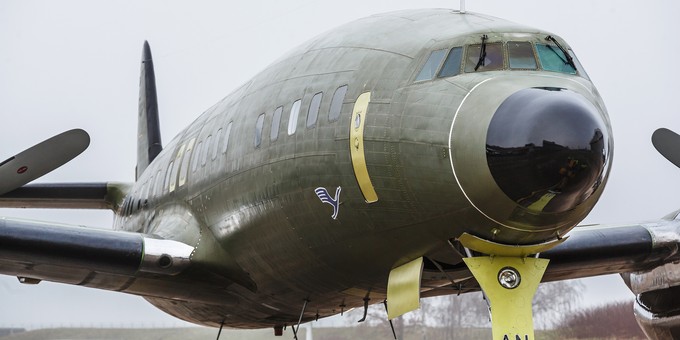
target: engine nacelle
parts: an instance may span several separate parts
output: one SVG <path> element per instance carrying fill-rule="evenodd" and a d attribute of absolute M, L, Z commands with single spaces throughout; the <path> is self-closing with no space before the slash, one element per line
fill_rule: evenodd
<path fill-rule="evenodd" d="M 634 313 L 638 323 L 648 338 L 653 339 L 680 339 L 680 263 L 670 263 L 645 272 L 621 274 L 632 292 L 636 294 L 636 302 L 634 306 Z"/>

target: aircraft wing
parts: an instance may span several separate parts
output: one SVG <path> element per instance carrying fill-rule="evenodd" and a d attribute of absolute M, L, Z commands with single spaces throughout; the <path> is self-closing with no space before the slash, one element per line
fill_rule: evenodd
<path fill-rule="evenodd" d="M 194 247 L 183 243 L 143 234 L 0 217 L 0 274 L 17 276 L 22 283 L 34 284 L 45 280 L 111 290 L 126 291 L 148 296 L 160 295 L 161 287 L 155 293 L 149 280 L 170 282 L 166 278 L 171 277 L 181 285 L 181 280 L 176 280 L 177 276 L 189 266 Z M 128 184 L 118 183 L 84 183 L 26 184 L 66 163 L 84 151 L 89 144 L 89 135 L 83 130 L 73 129 L 50 138 L 0 163 L 0 208 L 59 208 L 82 209 L 118 209 L 128 189 Z"/>
<path fill-rule="evenodd" d="M 30 184 L 20 187 L 0 196 L 0 208 L 49 208 L 72 209 L 103 209 L 116 210 L 120 205 L 129 186 L 128 184 L 122 183 L 41 183 L 39 184 Z"/>
<path fill-rule="evenodd" d="M 636 278 L 640 281 L 644 281 L 644 274 L 658 268 L 680 261 L 680 210 L 658 221 L 636 224 L 604 226 L 580 226 L 571 231 L 567 239 L 561 244 L 547 251 L 532 256 L 551 260 L 543 278 L 544 282 L 588 277 L 600 275 L 625 273 L 624 277 L 631 286 L 630 277 Z M 479 290 L 479 286 L 466 266 L 462 265 L 440 270 L 435 266 L 427 267 L 423 275 L 423 287 L 429 287 L 423 296 L 433 296 L 451 293 L 452 288 L 462 292 Z M 632 288 L 635 293 L 641 292 Z"/>
<path fill-rule="evenodd" d="M 40 222 L 6 218 L 0 218 L 0 273 L 16 276 L 24 283 L 37 283 L 43 280 L 82 285 L 98 288 L 109 289 L 114 277 L 126 282 L 133 278 L 144 274 L 177 275 L 189 265 L 193 247 L 176 241 L 159 239 L 147 235 L 125 232 Z M 99 277 L 109 278 L 101 281 L 92 280 Z"/>
<path fill-rule="evenodd" d="M 231 264 L 229 256 L 219 252 L 219 248 L 208 239 L 204 239 L 201 247 L 146 234 L 0 217 L 0 274 L 16 276 L 22 284 L 37 284 L 43 280 L 140 295 L 146 298 L 173 299 L 210 303 L 224 298 L 224 288 L 234 283 L 254 291 L 257 286 L 245 273 L 224 266 Z"/>
<path fill-rule="evenodd" d="M 586 277 L 607 274 L 637 272 L 648 270 L 679 259 L 678 247 L 680 246 L 680 220 L 667 218 L 659 221 L 641 224 L 614 226 L 585 226 L 575 228 L 564 243 L 539 255 L 539 257 L 549 259 L 550 263 L 545 276 L 545 281 L 550 281 Z"/>

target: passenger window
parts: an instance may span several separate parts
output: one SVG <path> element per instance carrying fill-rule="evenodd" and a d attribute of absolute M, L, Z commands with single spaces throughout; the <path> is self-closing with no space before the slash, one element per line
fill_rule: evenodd
<path fill-rule="evenodd" d="M 196 139 L 194 138 L 189 141 L 189 142 L 181 163 L 178 186 L 183 186 L 187 180 L 190 160 L 192 153 L 194 144 Z"/>
<path fill-rule="evenodd" d="M 193 164 L 192 167 L 192 172 L 194 172 L 197 170 L 199 161 L 200 154 L 202 153 L 202 149 L 203 143 L 201 142 L 203 141 L 199 142 L 194 153 L 194 155 L 191 163 Z"/>
<path fill-rule="evenodd" d="M 536 46 L 537 52 L 542 68 L 547 71 L 558 72 L 570 74 L 576 74 L 576 70 L 568 63 L 567 59 L 560 49 L 556 46 L 543 44 L 537 44 Z"/>
<path fill-rule="evenodd" d="M 348 89 L 347 85 L 343 85 L 336 90 L 333 96 L 330 107 L 329 112 L 329 117 L 328 115 L 329 122 L 333 122 L 339 119 L 343 103 Z"/>
<path fill-rule="evenodd" d="M 255 147 L 259 147 L 261 145 L 262 139 L 262 133 L 264 122 L 264 118 L 265 114 L 263 113 L 258 116 L 256 123 L 255 132 Z"/>
<path fill-rule="evenodd" d="M 297 99 L 293 104 L 291 108 L 288 125 L 288 135 L 292 135 L 296 132 L 298 116 L 299 116 L 299 112 L 301 104 L 301 99 Z"/>
<path fill-rule="evenodd" d="M 128 209 L 130 202 L 131 197 L 126 197 L 124 200 L 124 202 L 122 208 L 122 215 L 127 217 L 128 213 Z"/>
<path fill-rule="evenodd" d="M 149 186 L 147 191 L 145 199 L 147 199 L 153 196 L 156 182 L 155 183 L 155 179 L 153 175 L 151 175 L 149 180 L 148 181 Z"/>
<path fill-rule="evenodd" d="M 159 169 L 156 175 L 156 181 L 154 185 L 154 192 L 155 196 L 159 197 L 161 196 L 163 187 L 162 188 L 163 183 L 162 181 L 163 179 L 162 174 L 162 170 Z"/>
<path fill-rule="evenodd" d="M 134 199 L 137 195 L 137 191 L 136 191 L 130 196 L 130 200 L 128 206 L 128 214 L 126 215 L 130 215 L 133 213 L 134 209 Z"/>
<path fill-rule="evenodd" d="M 210 148 L 211 144 L 212 135 L 209 135 L 206 140 L 204 144 L 203 150 L 201 152 L 201 166 L 205 166 L 207 159 L 207 155 Z"/>
<path fill-rule="evenodd" d="M 274 141 L 278 139 L 281 117 L 283 108 L 284 107 L 280 106 L 274 111 L 271 125 L 270 136 L 270 141 Z"/>
<path fill-rule="evenodd" d="M 139 192 L 140 192 L 140 195 L 137 201 L 137 210 L 141 210 L 142 206 L 142 203 L 145 198 L 147 194 L 148 184 L 148 182 L 145 182 Z"/>
<path fill-rule="evenodd" d="M 174 161 L 174 165 L 172 168 L 170 178 L 169 191 L 172 192 L 175 190 L 177 177 L 179 168 L 184 154 L 184 152 L 186 145 L 182 145 L 177 153 L 176 157 Z"/>
<path fill-rule="evenodd" d="M 485 48 L 486 54 L 482 64 L 477 70 L 475 70 L 480 58 L 481 44 L 473 45 L 468 46 L 467 50 L 466 59 L 465 72 L 476 72 L 498 70 L 503 69 L 504 65 L 503 59 L 502 46 L 500 43 L 487 43 Z"/>
<path fill-rule="evenodd" d="M 421 81 L 433 79 L 443 59 L 446 55 L 447 49 L 442 49 L 438 50 L 432 52 L 418 75 L 414 81 Z"/>
<path fill-rule="evenodd" d="M 150 177 L 144 188 L 143 193 L 140 199 L 142 203 L 142 208 L 144 209 L 148 208 L 148 204 L 149 198 L 151 195 L 154 177 Z"/>
<path fill-rule="evenodd" d="M 129 216 L 131 212 L 131 202 L 132 198 L 131 196 L 126 198 L 123 209 L 124 209 L 124 216 Z"/>
<path fill-rule="evenodd" d="M 311 101 L 308 113 L 307 120 L 307 125 L 306 123 L 307 128 L 314 128 L 316 125 L 319 110 L 323 94 L 320 92 L 314 95 Z"/>
<path fill-rule="evenodd" d="M 221 141 L 221 136 L 223 132 L 223 129 L 221 128 L 219 129 L 218 130 L 216 136 L 215 144 L 213 150 L 212 157 L 211 155 L 211 160 L 215 160 L 217 156 L 219 148 L 219 144 Z"/>
<path fill-rule="evenodd" d="M 232 122 L 229 122 L 229 123 L 227 126 L 224 138 L 223 145 L 222 153 L 224 154 L 227 151 L 230 137 L 230 133 L 232 128 Z"/>
<path fill-rule="evenodd" d="M 124 201 L 122 211 L 123 209 L 123 214 L 124 216 L 128 216 L 129 214 L 130 208 L 129 210 L 130 204 L 130 200 L 133 198 L 130 196 L 128 197 L 126 197 Z"/>
<path fill-rule="evenodd" d="M 517 69 L 536 70 L 537 66 L 531 43 L 527 42 L 508 42 L 508 53 L 509 65 L 510 69 Z"/>
<path fill-rule="evenodd" d="M 455 47 L 450 50 L 448 55 L 438 76 L 439 77 L 448 77 L 458 75 L 460 72 L 462 57 L 462 47 Z"/>
<path fill-rule="evenodd" d="M 169 189 L 171 174 L 174 162 L 172 161 L 171 161 L 168 166 L 165 178 L 164 187 L 166 191 Z"/>

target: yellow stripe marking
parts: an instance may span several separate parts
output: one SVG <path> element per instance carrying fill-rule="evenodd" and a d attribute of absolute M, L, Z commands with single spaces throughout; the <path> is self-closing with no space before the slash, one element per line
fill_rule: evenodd
<path fill-rule="evenodd" d="M 520 257 L 524 257 L 546 251 L 560 244 L 566 240 L 569 236 L 539 244 L 531 245 L 517 245 L 513 246 L 509 245 L 501 244 L 483 239 L 467 233 L 464 233 L 456 239 L 465 247 L 478 252 L 494 256 Z"/>
<path fill-rule="evenodd" d="M 368 173 L 365 157 L 364 146 L 364 130 L 368 106 L 370 99 L 370 92 L 365 92 L 359 96 L 354 106 L 350 124 L 350 146 L 351 156 L 354 172 L 361 191 L 367 203 L 373 203 L 378 201 L 378 197 L 373 186 Z"/>

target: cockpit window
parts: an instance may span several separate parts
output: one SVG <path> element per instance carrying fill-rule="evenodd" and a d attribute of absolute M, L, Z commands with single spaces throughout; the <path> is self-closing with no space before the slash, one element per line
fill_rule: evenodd
<path fill-rule="evenodd" d="M 486 54 L 484 59 L 476 71 L 475 69 L 480 60 L 480 54 L 481 44 L 473 45 L 468 46 L 465 67 L 465 72 L 479 72 L 484 71 L 499 70 L 504 68 L 503 56 L 501 43 L 486 43 Z"/>
<path fill-rule="evenodd" d="M 556 46 L 552 45 L 540 44 L 536 44 L 537 53 L 541 64 L 542 68 L 547 71 L 558 72 L 570 74 L 576 74 L 576 69 L 570 64 L 569 64 L 568 60 L 562 51 Z"/>
<path fill-rule="evenodd" d="M 507 70 L 528 71 L 545 71 L 576 75 L 589 79 L 583 68 L 577 59 L 572 50 L 562 47 L 555 38 L 551 36 L 546 37 L 539 42 L 521 41 L 512 41 L 487 43 L 487 35 L 482 35 L 482 44 L 477 44 L 453 47 L 449 50 L 443 49 L 432 51 L 414 81 L 417 82 L 431 80 L 437 78 L 453 77 L 464 73 L 473 73 L 487 71 Z M 547 39 L 547 43 L 542 42 Z"/>
<path fill-rule="evenodd" d="M 450 51 L 444 63 L 440 72 L 439 73 L 438 77 L 448 77 L 458 75 L 460 72 L 462 57 L 462 47 L 453 47 Z"/>
<path fill-rule="evenodd" d="M 508 55 L 509 65 L 510 69 L 518 69 L 533 70 L 537 69 L 537 64 L 534 55 L 533 49 L 531 43 L 527 42 L 511 42 L 513 41 L 507 43 L 508 51 Z"/>
<path fill-rule="evenodd" d="M 590 79 L 585 70 L 576 56 L 572 50 L 568 50 L 568 52 L 571 56 L 574 63 L 580 76 L 581 76 L 587 79 Z"/>
<path fill-rule="evenodd" d="M 432 52 L 429 57 L 427 61 L 414 81 L 420 81 L 433 79 L 440 65 L 442 60 L 445 56 L 447 51 L 446 49 L 437 50 Z"/>

